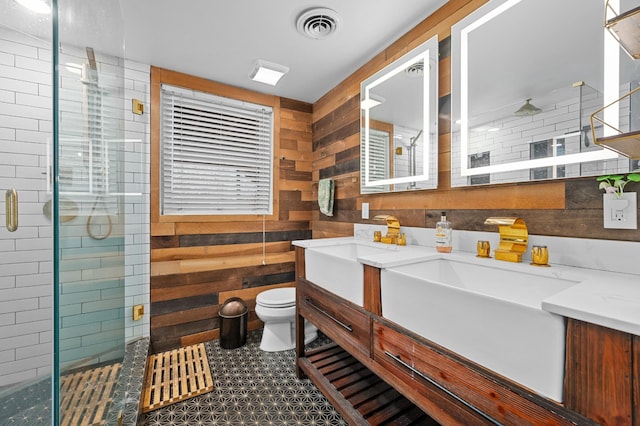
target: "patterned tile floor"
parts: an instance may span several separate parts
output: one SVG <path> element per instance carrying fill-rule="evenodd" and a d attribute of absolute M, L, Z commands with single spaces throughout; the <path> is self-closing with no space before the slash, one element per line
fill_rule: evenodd
<path fill-rule="evenodd" d="M 206 343 L 215 388 L 212 392 L 141 415 L 138 425 L 145 426 L 194 425 L 223 425 L 227 426 L 262 425 L 276 425 L 280 426 L 293 425 L 343 425 L 347 424 L 332 406 L 308 379 L 297 379 L 295 373 L 295 355 L 293 350 L 273 353 L 262 352 L 259 348 L 261 331 L 248 332 L 247 343 L 238 349 L 222 349 L 217 340 Z M 329 342 L 326 337 L 322 336 L 310 345 L 316 346 Z"/>
<path fill-rule="evenodd" d="M 0 399 L 0 426 L 42 426 L 51 425 L 51 380 L 48 378 L 43 380 L 29 385 L 22 389 L 8 394 Z"/>

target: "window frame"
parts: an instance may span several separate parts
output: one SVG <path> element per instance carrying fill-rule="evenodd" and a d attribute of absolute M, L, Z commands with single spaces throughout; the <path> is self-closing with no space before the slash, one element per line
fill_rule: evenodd
<path fill-rule="evenodd" d="M 164 223 L 169 224 L 183 222 L 245 222 L 265 219 L 270 220 L 277 220 L 279 213 L 279 169 L 277 160 L 279 156 L 280 106 L 279 98 L 274 96 L 255 92 L 240 88 L 226 85 L 201 78 L 152 66 L 151 71 L 151 215 L 151 223 Z M 271 107 L 273 111 L 272 184 L 272 206 L 270 215 L 250 214 L 161 214 L 161 151 L 162 147 L 161 134 L 161 84 L 171 85 L 233 99 Z M 165 232 L 175 232 L 166 228 Z"/>

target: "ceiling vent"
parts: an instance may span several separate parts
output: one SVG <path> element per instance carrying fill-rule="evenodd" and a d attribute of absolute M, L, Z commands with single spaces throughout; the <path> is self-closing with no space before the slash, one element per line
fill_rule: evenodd
<path fill-rule="evenodd" d="M 324 39 L 328 37 L 339 30 L 341 20 L 338 14 L 334 10 L 326 8 L 313 8 L 302 13 L 298 18 L 296 22 L 297 31 L 304 36 L 314 39 Z"/>
<path fill-rule="evenodd" d="M 411 65 L 404 70 L 404 71 L 408 77 L 419 77 L 423 76 L 424 72 L 424 63 L 422 60 Z"/>

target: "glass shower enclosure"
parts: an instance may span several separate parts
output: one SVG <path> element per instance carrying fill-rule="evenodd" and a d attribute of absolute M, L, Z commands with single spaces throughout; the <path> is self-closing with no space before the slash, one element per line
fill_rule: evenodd
<path fill-rule="evenodd" d="M 36 1 L 0 0 L 0 192 L 4 203 L 0 241 L 0 424 L 48 425 L 110 424 L 117 419 L 124 403 L 116 391 L 125 352 L 126 335 L 125 292 L 127 276 L 131 274 L 126 255 L 141 250 L 127 235 L 127 215 L 133 214 L 130 207 L 142 194 L 131 181 L 131 170 L 142 166 L 130 157 L 131 147 L 124 130 L 124 30 L 118 2 L 71 0 Z"/>

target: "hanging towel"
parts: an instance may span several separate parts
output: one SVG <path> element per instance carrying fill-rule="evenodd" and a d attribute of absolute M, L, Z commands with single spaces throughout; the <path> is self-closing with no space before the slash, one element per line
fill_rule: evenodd
<path fill-rule="evenodd" d="M 320 212 L 327 216 L 333 216 L 334 190 L 334 180 L 329 178 L 319 180 L 318 189 L 318 201 Z"/>

